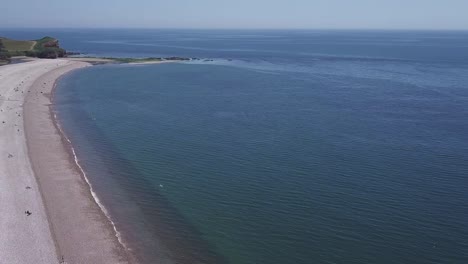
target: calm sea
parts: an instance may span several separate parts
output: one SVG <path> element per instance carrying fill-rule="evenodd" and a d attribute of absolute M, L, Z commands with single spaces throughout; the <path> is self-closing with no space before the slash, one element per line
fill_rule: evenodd
<path fill-rule="evenodd" d="M 75 72 L 61 79 L 56 95 L 56 110 L 98 195 L 102 199 L 125 242 L 146 263 L 308 264 L 313 263 L 468 263 L 468 32 L 366 31 L 116 30 L 25 30 L 0 32 L 8 37 L 37 38 L 46 34 L 58 37 L 66 49 L 101 56 L 137 57 L 182 56 L 214 59 L 210 61 L 141 66 L 115 65 L 96 66 Z"/>

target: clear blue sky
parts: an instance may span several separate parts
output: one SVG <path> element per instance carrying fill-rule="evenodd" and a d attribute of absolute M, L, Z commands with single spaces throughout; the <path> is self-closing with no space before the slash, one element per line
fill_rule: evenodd
<path fill-rule="evenodd" d="M 228 0 L 76 0 L 72 1 L 62 0 L 10 0 L 2 2 L 0 12 L 0 27 L 128 27 L 151 28 L 325 28 L 392 29 L 468 29 L 468 0 Z"/>

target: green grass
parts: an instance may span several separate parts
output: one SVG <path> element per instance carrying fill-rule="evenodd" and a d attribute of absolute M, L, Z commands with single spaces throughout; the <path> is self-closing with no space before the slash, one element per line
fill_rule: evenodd
<path fill-rule="evenodd" d="M 15 53 L 29 51 L 41 51 L 48 48 L 43 45 L 49 42 L 57 41 L 57 39 L 50 37 L 46 37 L 36 40 L 16 40 L 5 38 L 0 37 L 1 42 L 3 43 L 4 49 L 8 51 L 8 52 Z"/>
<path fill-rule="evenodd" d="M 26 41 L 14 40 L 10 39 L 2 38 L 2 42 L 6 50 L 7 50 L 10 52 L 27 51 L 32 50 L 36 43 L 36 41 Z"/>
<path fill-rule="evenodd" d="M 33 47 L 34 50 L 39 51 L 44 49 L 44 46 L 42 46 L 48 42 L 52 41 L 56 41 L 56 39 L 51 37 L 46 36 L 46 37 L 33 41 L 35 42 L 35 45 Z"/>
<path fill-rule="evenodd" d="M 132 63 L 145 62 L 158 61 L 162 61 L 162 58 L 114 58 L 109 57 L 103 59 L 108 59 L 123 63 Z"/>
<path fill-rule="evenodd" d="M 2 65 L 11 61 L 10 57 L 17 56 L 25 56 L 43 58 L 52 58 L 63 57 L 66 55 L 66 51 L 59 47 L 57 39 L 50 37 L 46 37 L 36 40 L 16 40 L 5 38 L 0 37 L 0 60 Z"/>

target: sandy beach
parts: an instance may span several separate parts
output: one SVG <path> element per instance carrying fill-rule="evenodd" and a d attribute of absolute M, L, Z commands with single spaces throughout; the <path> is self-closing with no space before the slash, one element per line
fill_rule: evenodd
<path fill-rule="evenodd" d="M 86 180 L 75 160 L 71 147 L 61 133 L 59 127 L 55 124 L 51 109 L 51 94 L 56 80 L 62 75 L 74 69 L 91 66 L 87 62 L 59 59 L 57 60 L 37 60 L 0 67 L 0 227 L 2 231 L 0 237 L 0 263 L 117 263 L 133 263 L 124 248 L 119 242 L 112 223 L 103 212 L 93 196 Z"/>

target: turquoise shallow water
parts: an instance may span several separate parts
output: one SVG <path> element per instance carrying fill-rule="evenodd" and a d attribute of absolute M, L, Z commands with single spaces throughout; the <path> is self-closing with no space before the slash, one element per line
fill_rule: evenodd
<path fill-rule="evenodd" d="M 161 41 L 179 43 L 178 47 L 162 49 L 165 55 L 187 52 L 198 57 L 219 58 L 212 62 L 136 66 L 120 65 L 97 66 L 75 72 L 60 80 L 55 99 L 58 116 L 75 147 L 79 158 L 126 242 L 147 263 L 346 263 L 466 263 L 468 242 L 468 197 L 467 192 L 468 158 L 468 94 L 467 33 L 433 32 L 409 35 L 405 32 L 337 32 L 320 35 L 304 32 L 293 35 L 276 32 L 198 32 L 199 39 L 192 40 L 195 33 L 183 31 L 154 31 L 154 38 L 136 38 L 147 46 L 123 40 L 131 33 L 108 31 L 107 38 L 126 45 L 111 46 L 116 55 L 130 52 L 153 52 L 148 47 L 162 47 Z M 101 40 L 103 34 L 88 32 L 82 48 L 92 50 Z M 319 48 L 330 53 L 317 55 L 314 48 L 319 40 L 324 44 Z M 233 51 L 232 42 L 243 49 Z"/>

